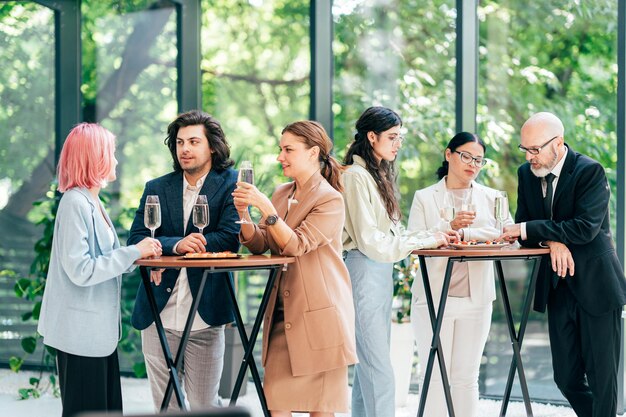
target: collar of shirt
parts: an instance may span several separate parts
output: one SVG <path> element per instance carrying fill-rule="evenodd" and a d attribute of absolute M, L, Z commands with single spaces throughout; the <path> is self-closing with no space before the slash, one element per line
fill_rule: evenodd
<path fill-rule="evenodd" d="M 185 175 L 183 173 L 183 190 L 185 190 L 189 189 L 193 191 L 198 191 L 202 188 L 203 184 L 206 179 L 208 172 L 207 173 L 199 179 L 197 181 L 195 185 L 196 186 L 192 186 L 187 180 Z"/>

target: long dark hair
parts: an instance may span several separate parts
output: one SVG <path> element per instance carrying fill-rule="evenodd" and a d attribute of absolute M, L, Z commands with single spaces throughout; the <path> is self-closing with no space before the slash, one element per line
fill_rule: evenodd
<path fill-rule="evenodd" d="M 446 148 L 453 152 L 459 147 L 467 143 L 473 142 L 477 143 L 482 146 L 484 151 L 486 151 L 486 146 L 482 139 L 476 134 L 467 132 L 460 132 L 455 135 L 449 142 Z M 444 158 L 441 166 L 437 169 L 436 174 L 439 179 L 441 179 L 448 174 L 449 164 Z"/>
<path fill-rule="evenodd" d="M 376 184 L 390 219 L 395 222 L 399 221 L 401 217 L 401 213 L 397 197 L 395 180 L 396 176 L 395 161 L 388 161 L 382 160 L 379 164 L 374 154 L 373 148 L 367 137 L 368 132 L 373 132 L 377 135 L 396 126 L 402 126 L 402 121 L 399 115 L 394 111 L 388 108 L 376 106 L 366 109 L 359 118 L 355 126 L 357 131 L 344 159 L 344 164 L 349 165 L 354 163 L 353 155 L 357 155 L 364 159 L 368 171 L 372 176 Z"/>
<path fill-rule="evenodd" d="M 230 157 L 230 148 L 220 124 L 217 120 L 207 113 L 197 110 L 193 110 L 180 114 L 174 121 L 170 123 L 167 129 L 167 136 L 164 141 L 168 147 L 172 156 L 173 162 L 173 167 L 176 172 L 181 172 L 182 170 L 177 157 L 176 146 L 177 135 L 180 128 L 188 126 L 203 125 L 205 134 L 208 140 L 208 146 L 213 150 L 212 157 L 212 169 L 218 171 L 222 171 L 234 165 L 234 161 Z"/>
<path fill-rule="evenodd" d="M 342 168 L 338 161 L 330 155 L 333 147 L 333 144 L 322 125 L 315 121 L 297 121 L 288 125 L 282 130 L 281 134 L 288 132 L 300 138 L 308 149 L 318 145 L 319 151 L 318 160 L 320 164 L 321 175 L 326 179 L 333 188 L 340 192 L 344 190 L 341 181 L 341 174 Z"/>

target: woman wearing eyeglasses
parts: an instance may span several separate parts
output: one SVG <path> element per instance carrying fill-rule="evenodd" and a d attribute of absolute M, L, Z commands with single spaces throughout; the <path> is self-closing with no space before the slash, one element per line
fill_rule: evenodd
<path fill-rule="evenodd" d="M 356 338 L 359 363 L 355 365 L 352 395 L 352 416 L 393 417 L 395 410 L 394 399 L 395 395 L 393 370 L 390 359 L 390 338 L 393 286 L 393 263 L 404 259 L 415 249 L 440 247 L 449 243 L 450 236 L 442 231 L 432 233 L 422 232 L 408 233 L 400 223 L 400 207 L 395 195 L 395 169 L 394 162 L 403 140 L 400 134 L 402 122 L 398 114 L 385 107 L 369 107 L 360 117 L 356 124 L 357 132 L 343 162 L 348 165 L 343 175 L 346 216 L 343 235 L 344 258 L 351 277 L 356 317 Z M 458 234 L 451 232 L 455 239 Z"/>
<path fill-rule="evenodd" d="M 499 191 L 479 184 L 475 180 L 485 163 L 485 144 L 476 134 L 461 132 L 452 138 L 445 149 L 443 165 L 436 171 L 440 181 L 429 187 L 415 192 L 408 223 L 408 230 L 427 230 L 434 232 L 450 228 L 457 231 L 464 240 L 489 241 L 499 237 L 500 229 L 494 216 L 495 198 Z M 478 381 L 480 362 L 491 324 L 492 302 L 495 298 L 495 284 L 492 261 L 458 263 L 454 264 L 440 337 L 446 363 L 455 414 L 459 417 L 476 417 L 478 402 Z M 416 279 L 412 286 L 413 298 L 411 317 L 420 359 L 424 364 L 428 357 L 432 335 L 432 329 L 421 279 Z M 437 361 L 435 362 L 424 415 L 431 417 L 444 417 L 448 414 Z M 436 309 L 440 295 L 448 258 L 430 258 L 426 260 Z M 440 218 L 440 213 L 448 197 L 457 202 L 454 219 L 448 223 Z M 513 224 L 510 214 L 504 224 Z"/>

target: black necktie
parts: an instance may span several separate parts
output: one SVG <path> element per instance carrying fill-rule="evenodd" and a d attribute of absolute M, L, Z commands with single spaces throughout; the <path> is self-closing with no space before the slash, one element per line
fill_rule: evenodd
<path fill-rule="evenodd" d="M 544 212 L 547 219 L 552 219 L 552 211 L 553 189 L 553 181 L 556 175 L 549 173 L 545 176 L 546 184 L 546 194 L 543 202 L 544 208 Z"/>

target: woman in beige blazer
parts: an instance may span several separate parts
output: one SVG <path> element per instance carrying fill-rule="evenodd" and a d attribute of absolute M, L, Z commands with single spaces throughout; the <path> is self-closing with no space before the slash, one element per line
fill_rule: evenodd
<path fill-rule="evenodd" d="M 495 198 L 498 191 L 476 183 L 475 179 L 486 162 L 484 143 L 477 135 L 463 132 L 454 136 L 446 148 L 444 162 L 437 172 L 440 181 L 432 186 L 416 191 L 409 216 L 408 229 L 436 231 L 454 229 L 466 240 L 486 241 L 496 239 L 501 233 L 494 216 Z M 459 417 L 477 417 L 478 381 L 480 362 L 490 328 L 492 308 L 492 302 L 495 298 L 495 288 L 493 262 L 460 262 L 454 265 L 443 324 L 441 330 L 441 341 L 448 372 L 455 413 Z M 420 360 L 427 358 L 432 337 L 432 330 L 422 280 L 417 278 L 412 285 L 413 301 L 411 318 L 416 338 Z M 447 410 L 439 373 L 437 368 L 433 373 L 433 381 L 430 386 L 425 414 L 431 417 L 447 417 Z M 426 260 L 434 301 L 438 303 L 448 258 L 431 258 Z M 461 209 L 461 201 L 474 205 L 474 210 L 457 210 L 454 218 L 449 224 L 439 218 L 446 198 L 457 202 L 454 208 Z M 504 224 L 513 224 L 510 214 Z"/>
<path fill-rule="evenodd" d="M 357 362 L 354 329 L 354 312 L 349 275 L 341 256 L 342 250 L 341 234 L 345 215 L 343 199 L 341 195 L 340 166 L 330 155 L 332 143 L 321 125 L 311 120 L 291 123 L 283 130 L 280 142 L 280 153 L 277 160 L 281 163 L 284 175 L 295 180 L 277 187 L 271 200 L 250 184 L 240 183 L 233 194 L 235 205 L 243 219 L 250 220 L 247 206 L 255 206 L 262 212 L 260 225 L 243 223 L 240 236 L 241 242 L 254 253 L 263 253 L 269 249 L 271 253 L 296 257 L 297 261 L 279 276 L 271 294 L 264 323 L 263 364 L 265 368 L 264 387 L 268 405 L 273 417 L 288 416 L 293 411 L 310 412 L 312 416 L 329 416 L 336 412 L 348 412 L 348 381 L 347 366 Z"/>

